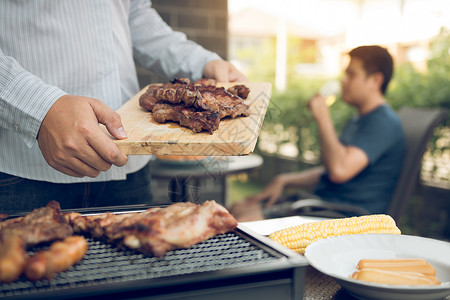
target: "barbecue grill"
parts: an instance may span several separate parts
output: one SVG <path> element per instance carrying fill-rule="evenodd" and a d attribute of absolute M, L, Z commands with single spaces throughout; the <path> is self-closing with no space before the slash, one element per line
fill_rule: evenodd
<path fill-rule="evenodd" d="M 116 299 L 213 299 L 303 299 L 305 268 L 309 264 L 304 257 L 277 244 L 268 238 L 259 235 L 240 225 L 234 231 L 214 237 L 189 248 L 170 251 L 163 257 L 146 256 L 136 252 L 122 249 L 105 242 L 88 238 L 89 248 L 83 260 L 68 270 L 57 275 L 50 281 L 44 280 L 32 282 L 23 277 L 12 283 L 0 283 L 0 298 L 11 299 L 97 299 L 101 298 Z M 32 249 L 32 252 L 40 249 Z"/>

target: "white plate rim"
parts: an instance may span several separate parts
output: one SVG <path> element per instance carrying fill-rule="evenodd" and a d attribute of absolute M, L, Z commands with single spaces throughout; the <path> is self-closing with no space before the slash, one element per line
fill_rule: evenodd
<path fill-rule="evenodd" d="M 441 292 L 450 291 L 450 282 L 444 282 L 440 285 L 434 286 L 417 286 L 399 285 L 377 284 L 354 279 L 331 272 L 322 267 L 316 260 L 314 257 L 314 252 L 321 247 L 331 247 L 342 240 L 359 240 L 360 243 L 361 240 L 392 239 L 413 239 L 419 242 L 435 245 L 439 244 L 443 247 L 448 246 L 450 251 L 450 243 L 429 238 L 407 235 L 373 234 L 355 234 L 353 235 L 349 235 L 326 238 L 313 243 L 308 246 L 305 251 L 305 256 L 308 260 L 311 266 L 323 273 L 334 278 L 339 282 L 351 285 L 356 285 L 363 286 L 369 290 L 382 290 L 387 292 L 400 293 L 418 293 Z"/>

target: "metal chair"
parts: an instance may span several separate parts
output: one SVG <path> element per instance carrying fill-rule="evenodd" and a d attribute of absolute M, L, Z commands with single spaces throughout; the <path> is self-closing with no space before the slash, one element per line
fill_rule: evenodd
<path fill-rule="evenodd" d="M 448 114 L 446 108 L 434 109 L 420 108 L 402 107 L 398 113 L 401 120 L 405 135 L 406 143 L 406 155 L 402 169 L 395 189 L 387 211 L 386 213 L 391 216 L 398 222 L 403 212 L 409 198 L 418 182 L 420 169 L 422 158 L 428 143 L 433 134 L 435 128 L 443 122 Z M 330 203 L 322 200 L 314 199 L 304 199 L 296 201 L 292 204 L 291 209 L 292 214 L 296 214 L 322 216 L 342 217 L 346 216 L 345 212 L 357 215 L 371 214 L 366 209 L 349 205 L 345 205 L 337 203 Z M 311 212 L 312 208 L 316 211 Z"/>

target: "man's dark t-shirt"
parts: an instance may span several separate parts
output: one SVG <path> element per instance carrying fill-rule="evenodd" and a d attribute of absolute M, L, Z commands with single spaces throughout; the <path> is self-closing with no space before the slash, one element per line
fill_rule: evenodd
<path fill-rule="evenodd" d="M 401 170 L 405 153 L 405 142 L 404 135 L 401 123 L 395 112 L 387 105 L 381 105 L 370 113 L 353 119 L 347 124 L 342 133 L 340 139 L 344 145 L 351 145 L 359 148 L 365 152 L 369 159 L 369 165 L 355 177 L 347 182 L 342 184 L 336 184 L 330 181 L 326 173 L 322 175 L 320 181 L 316 187 L 315 194 L 327 201 L 343 203 L 355 205 L 362 207 L 368 210 L 372 213 L 385 213 L 387 209 L 399 175 Z"/>

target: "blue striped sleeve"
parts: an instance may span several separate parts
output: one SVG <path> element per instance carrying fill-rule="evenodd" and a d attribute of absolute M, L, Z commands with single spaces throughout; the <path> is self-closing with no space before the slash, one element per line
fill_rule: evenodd
<path fill-rule="evenodd" d="M 204 48 L 195 42 L 188 40 L 185 34 L 180 32 L 175 31 L 163 21 L 159 15 L 151 6 L 151 1 L 145 0 L 131 1 L 129 22 L 130 26 L 131 37 L 133 42 L 134 57 L 139 64 L 159 75 L 165 75 L 166 79 L 172 79 L 175 77 L 186 77 L 196 80 L 202 78 L 204 66 L 211 60 L 221 59 L 219 55 Z"/>
<path fill-rule="evenodd" d="M 42 121 L 50 108 L 54 102 L 67 93 L 54 86 L 46 84 L 40 79 L 26 71 L 12 58 L 4 55 L 0 49 L 0 126 L 14 132 L 19 135 L 30 149 L 34 144 Z"/>

